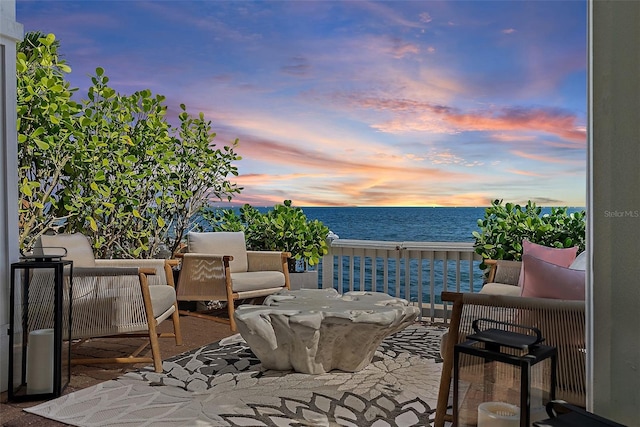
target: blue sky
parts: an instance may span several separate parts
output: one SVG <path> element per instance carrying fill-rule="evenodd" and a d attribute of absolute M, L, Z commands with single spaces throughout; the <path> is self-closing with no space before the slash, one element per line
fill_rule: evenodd
<path fill-rule="evenodd" d="M 298 206 L 486 206 L 494 198 L 517 202 L 532 200 L 543 206 L 585 206 L 586 190 L 586 1 L 210 1 L 16 1 L 17 19 L 27 30 L 54 33 L 61 43 L 61 52 L 73 70 L 68 80 L 85 95 L 95 68 L 103 66 L 113 88 L 126 95 L 145 88 L 167 97 L 168 117 L 177 117 L 180 102 L 193 114 L 203 113 L 212 123 L 219 146 L 239 137 L 238 183 L 245 188 L 233 201 L 267 207 L 291 198 Z"/>

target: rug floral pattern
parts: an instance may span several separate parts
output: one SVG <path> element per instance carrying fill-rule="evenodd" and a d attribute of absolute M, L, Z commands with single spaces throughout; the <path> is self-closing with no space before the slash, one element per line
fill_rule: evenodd
<path fill-rule="evenodd" d="M 156 373 L 149 369 L 130 372 L 115 380 L 96 385 L 28 409 L 32 413 L 76 426 L 337 426 L 426 426 L 432 423 L 440 377 L 441 361 L 439 352 L 440 338 L 445 329 L 418 323 L 389 337 L 381 344 L 371 364 L 359 372 L 351 373 L 337 371 L 316 375 L 262 369 L 260 362 L 239 335 L 180 355 L 163 362 L 164 373 Z"/>

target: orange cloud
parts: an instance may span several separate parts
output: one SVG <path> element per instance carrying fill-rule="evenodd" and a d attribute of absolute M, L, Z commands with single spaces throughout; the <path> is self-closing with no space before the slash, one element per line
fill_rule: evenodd
<path fill-rule="evenodd" d="M 353 157 L 335 156 L 330 152 L 326 152 L 315 149 L 309 149 L 275 141 L 246 137 L 242 137 L 237 151 L 247 159 L 248 155 L 266 164 L 283 166 L 294 169 L 300 169 L 320 171 L 327 174 L 337 174 L 356 175 L 360 174 L 378 176 L 390 176 L 411 178 L 415 176 L 454 180 L 463 180 L 468 177 L 464 174 L 416 165 L 412 158 L 404 156 L 398 156 L 394 158 L 393 154 L 385 153 L 379 154 L 356 153 Z"/>

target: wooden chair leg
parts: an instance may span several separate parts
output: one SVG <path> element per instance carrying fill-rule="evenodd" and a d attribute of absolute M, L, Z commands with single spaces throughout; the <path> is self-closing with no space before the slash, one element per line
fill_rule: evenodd
<path fill-rule="evenodd" d="M 174 306 L 175 306 L 175 310 L 173 314 L 172 315 L 172 320 L 175 338 L 175 342 L 177 346 L 181 346 L 183 344 L 182 340 L 180 322 L 180 314 L 178 309 L 178 305 L 177 300 Z"/>
<path fill-rule="evenodd" d="M 442 370 L 436 409 L 436 414 L 434 423 L 434 427 L 444 427 L 445 421 L 451 420 L 450 416 L 446 413 L 451 389 L 453 366 L 454 347 L 458 340 L 458 335 L 463 303 L 461 295 L 457 294 L 452 297 L 443 292 L 441 296 L 443 302 L 453 302 L 453 306 L 448 333 L 443 343 L 443 359 Z"/>
<path fill-rule="evenodd" d="M 436 414 L 434 422 L 434 427 L 444 427 L 444 423 L 447 417 L 446 414 L 451 387 L 452 371 L 453 366 L 452 359 L 453 354 L 449 354 L 449 348 L 446 344 L 443 353 L 444 358 L 442 368 L 441 379 L 440 383 L 436 409 Z M 450 336 L 446 338 L 450 338 Z"/>
<path fill-rule="evenodd" d="M 232 298 L 231 300 L 229 300 L 227 304 L 229 319 L 230 328 L 232 332 L 236 332 L 237 328 L 234 316 L 235 308 L 235 302 Z"/>
<path fill-rule="evenodd" d="M 231 272 L 227 262 L 225 260 L 225 283 L 227 298 L 227 306 L 231 332 L 236 332 L 237 330 L 236 324 L 234 316 L 235 308 L 235 300 L 238 294 L 234 294 L 233 289 L 231 276 Z"/>
<path fill-rule="evenodd" d="M 142 293 L 145 312 L 147 319 L 148 332 L 151 348 L 155 372 L 162 372 L 162 360 L 159 346 L 157 329 L 157 322 L 153 315 L 153 311 L 147 278 L 144 272 L 140 271 L 139 275 L 140 281 L 140 286 Z"/>
<path fill-rule="evenodd" d="M 154 367 L 155 372 L 159 373 L 163 371 L 162 364 L 162 360 L 159 346 L 158 337 L 156 329 L 156 324 L 155 320 L 149 322 L 149 337 Z"/>

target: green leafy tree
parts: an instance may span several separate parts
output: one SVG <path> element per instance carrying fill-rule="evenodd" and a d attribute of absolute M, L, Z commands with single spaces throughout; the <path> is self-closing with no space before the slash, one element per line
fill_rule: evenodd
<path fill-rule="evenodd" d="M 81 232 L 91 238 L 97 257 L 150 257 L 158 255 L 163 247 L 169 255 L 177 247 L 184 232 L 190 225 L 192 215 L 211 199 L 230 199 L 241 190 L 227 178 L 238 174 L 233 162 L 241 158 L 234 151 L 238 141 L 217 149 L 210 123 L 201 115 L 192 118 L 181 104 L 180 128 L 172 128 L 166 119 L 165 97 L 143 90 L 123 96 L 109 86 L 109 80 L 102 68 L 97 68 L 85 101 L 80 104 L 70 100 L 73 91 L 63 77 L 71 69 L 57 57 L 58 43 L 53 35 L 43 36 L 38 33 L 29 33 L 18 49 L 18 112 L 20 180 L 20 207 L 21 247 L 29 249 L 39 235 L 54 229 L 66 232 Z"/>
<path fill-rule="evenodd" d="M 239 175 L 237 169 L 233 162 L 242 158 L 234 151 L 238 144 L 237 139 L 230 144 L 218 148 L 214 142 L 215 134 L 212 130 L 210 121 L 206 120 L 201 112 L 197 118 L 187 114 L 185 105 L 181 105 L 179 134 L 171 151 L 172 156 L 167 169 L 169 181 L 166 188 L 171 196 L 158 206 L 158 217 L 164 218 L 170 225 L 166 230 L 162 239 L 172 254 L 179 247 L 183 235 L 193 227 L 193 217 L 213 200 L 222 200 L 231 201 L 234 194 L 240 193 L 242 188 L 231 182 L 227 177 Z"/>
<path fill-rule="evenodd" d="M 301 208 L 293 206 L 291 200 L 286 200 L 281 204 L 277 204 L 269 211 L 262 213 L 257 209 L 247 204 L 240 208 L 239 214 L 232 209 L 222 209 L 218 210 L 202 209 L 201 214 L 207 227 L 217 231 L 244 231 L 248 249 L 253 250 L 285 251 L 291 253 L 294 260 L 303 260 L 311 266 L 318 264 L 323 255 L 328 254 L 328 246 L 326 240 L 329 230 L 321 221 L 308 219 Z M 294 266 L 290 264 L 290 270 Z"/>
<path fill-rule="evenodd" d="M 29 249 L 40 235 L 58 226 L 76 215 L 80 208 L 79 201 L 76 197 L 67 197 L 63 189 L 70 184 L 70 178 L 65 172 L 70 169 L 79 150 L 75 147 L 81 135 L 77 118 L 82 106 L 71 99 L 77 89 L 71 88 L 64 76 L 72 70 L 58 55 L 59 43 L 53 34 L 45 35 L 38 32 L 31 32 L 17 46 L 16 70 L 17 74 L 17 111 L 19 190 L 19 244 L 21 249 Z"/>
<path fill-rule="evenodd" d="M 473 231 L 475 251 L 485 259 L 506 260 L 521 260 L 522 254 L 522 241 L 526 239 L 534 243 L 550 247 L 563 248 L 578 246 L 579 253 L 585 250 L 586 211 L 581 211 L 569 213 L 567 207 L 552 207 L 549 213 L 542 214 L 542 208 L 530 201 L 524 206 L 510 203 L 503 204 L 503 200 L 494 200 L 491 206 L 485 209 L 484 218 L 478 220 L 479 231 Z"/>
<path fill-rule="evenodd" d="M 164 203 L 167 196 L 165 174 L 167 155 L 171 151 L 174 141 L 169 135 L 169 125 L 164 118 L 166 108 L 162 104 L 165 98 L 159 95 L 153 96 L 149 90 L 142 90 L 128 96 L 119 94 L 108 86 L 108 79 L 102 68 L 97 68 L 88 92 L 88 100 L 84 101 L 81 121 L 83 136 L 78 143 L 79 149 L 72 168 L 65 170 L 71 179 L 69 184 L 64 190 L 68 197 L 81 197 L 82 209 L 79 214 L 69 219 L 64 227 L 68 231 L 80 231 L 91 237 L 97 257 L 149 256 L 153 254 L 152 239 L 155 229 L 167 227 L 157 215 L 158 204 Z"/>

